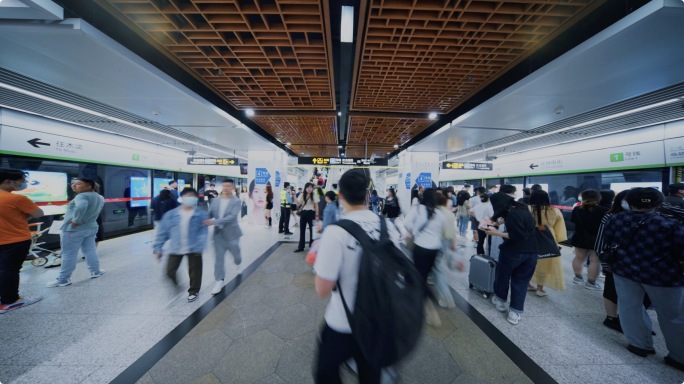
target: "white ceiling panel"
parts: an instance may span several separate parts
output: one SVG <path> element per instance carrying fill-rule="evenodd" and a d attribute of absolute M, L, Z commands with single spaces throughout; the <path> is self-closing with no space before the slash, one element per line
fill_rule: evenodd
<path fill-rule="evenodd" d="M 61 23 L 28 25 L 24 24 L 0 25 L 0 45 L 2 49 L 0 56 L 0 66 L 49 84 L 95 100 L 174 128 L 180 127 L 185 132 L 244 151 L 274 149 L 273 145 L 248 129 L 236 128 L 237 120 L 141 59 L 82 20 L 69 19 Z"/>

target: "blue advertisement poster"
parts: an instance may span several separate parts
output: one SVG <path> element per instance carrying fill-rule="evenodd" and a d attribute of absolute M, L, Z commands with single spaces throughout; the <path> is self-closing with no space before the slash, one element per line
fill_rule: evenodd
<path fill-rule="evenodd" d="M 131 198 L 135 200 L 130 201 L 130 208 L 141 207 L 145 207 L 150 205 L 150 201 L 151 197 L 149 196 L 150 190 L 149 179 L 146 177 L 131 177 L 130 181 L 131 185 Z M 136 200 L 136 198 L 146 198 L 143 200 Z"/>

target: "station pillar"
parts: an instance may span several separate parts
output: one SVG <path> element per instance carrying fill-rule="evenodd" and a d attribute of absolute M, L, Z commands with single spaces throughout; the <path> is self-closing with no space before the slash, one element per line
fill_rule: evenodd
<path fill-rule="evenodd" d="M 271 211 L 271 216 L 273 225 L 277 226 L 280 215 L 280 191 L 283 187 L 284 182 L 287 181 L 287 154 L 282 151 L 248 151 L 248 197 L 247 201 L 248 213 L 246 218 L 248 223 L 259 225 L 267 225 L 266 210 L 266 206 L 267 186 L 270 186 L 273 193 L 273 207 Z"/>
<path fill-rule="evenodd" d="M 422 186 L 425 188 L 435 188 L 438 186 L 440 166 L 439 161 L 439 154 L 435 152 L 407 152 L 405 151 L 399 154 L 398 187 L 397 194 L 402 212 L 405 215 L 409 213 L 411 201 L 411 190 L 418 189 Z"/>

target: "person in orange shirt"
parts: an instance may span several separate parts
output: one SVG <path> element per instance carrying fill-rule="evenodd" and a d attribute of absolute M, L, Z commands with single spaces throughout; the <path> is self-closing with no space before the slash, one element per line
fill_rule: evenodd
<path fill-rule="evenodd" d="M 31 242 L 31 232 L 28 226 L 27 218 L 38 218 L 44 215 L 43 211 L 28 198 L 22 195 L 10 193 L 26 189 L 26 173 L 20 170 L 6 169 L 0 169 L 0 217 L 4 218 L 0 222 L 0 314 L 29 305 L 41 300 L 43 297 L 19 297 L 20 270 L 29 250 Z"/>

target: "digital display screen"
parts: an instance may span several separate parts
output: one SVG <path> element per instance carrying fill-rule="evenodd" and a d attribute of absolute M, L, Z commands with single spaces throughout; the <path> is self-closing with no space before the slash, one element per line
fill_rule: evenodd
<path fill-rule="evenodd" d="M 68 200 L 67 187 L 67 173 L 32 171 L 26 171 L 28 175 L 26 176 L 27 188 L 21 191 L 17 191 L 13 192 L 27 197 L 36 203 L 47 203 L 60 202 L 60 205 L 48 205 L 38 204 L 46 215 L 51 215 L 64 214 L 66 210 L 66 201 Z"/>
<path fill-rule="evenodd" d="M 130 208 L 141 207 L 145 207 L 150 205 L 150 198 L 149 194 L 150 189 L 149 180 L 147 177 L 130 177 L 130 188 L 131 192 L 130 197 L 135 200 L 130 201 Z M 134 198 L 146 198 L 143 200 L 137 200 Z"/>
<path fill-rule="evenodd" d="M 625 190 L 626 190 L 638 187 L 645 188 L 649 187 L 654 188 L 660 191 L 662 187 L 662 182 L 658 181 L 652 182 L 636 182 L 628 183 L 630 182 L 611 183 L 609 188 L 617 194 Z"/>
<path fill-rule="evenodd" d="M 246 163 L 242 163 L 238 166 L 240 166 L 240 174 L 243 175 L 247 175 L 248 173 L 248 164 Z"/>

